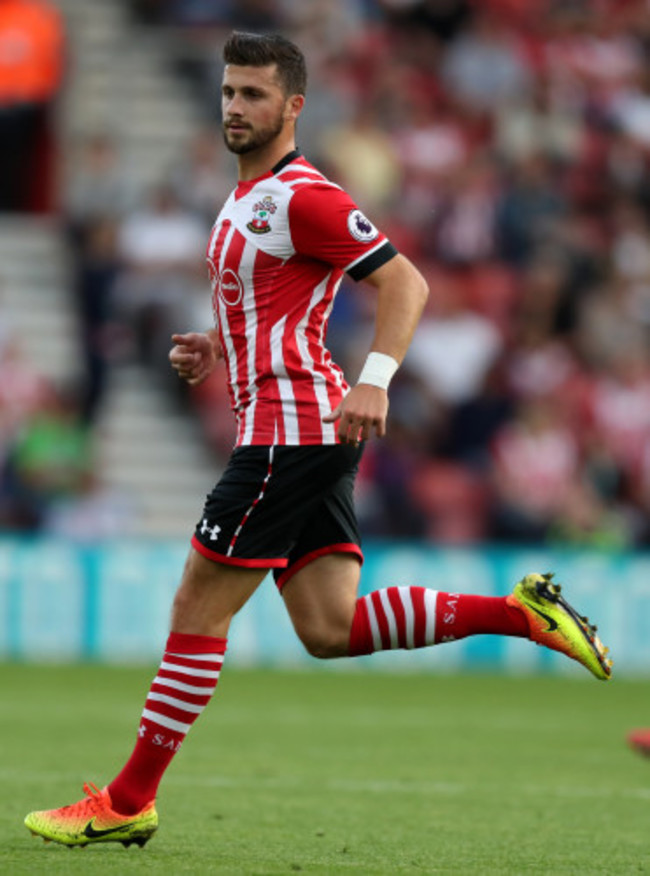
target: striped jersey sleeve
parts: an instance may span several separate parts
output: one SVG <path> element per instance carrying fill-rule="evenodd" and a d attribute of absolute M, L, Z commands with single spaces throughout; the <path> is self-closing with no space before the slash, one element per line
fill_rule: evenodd
<path fill-rule="evenodd" d="M 362 212 L 346 192 L 328 182 L 324 181 L 304 185 L 296 189 L 289 205 L 289 219 L 293 244 L 298 253 L 327 263 L 350 275 L 355 280 L 361 280 L 397 255 L 397 251 L 387 238 Z"/>

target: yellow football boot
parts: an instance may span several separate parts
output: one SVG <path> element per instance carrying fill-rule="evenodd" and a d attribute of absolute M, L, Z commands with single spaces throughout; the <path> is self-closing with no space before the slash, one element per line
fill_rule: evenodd
<path fill-rule="evenodd" d="M 600 680 L 607 680 L 611 677 L 612 661 L 607 656 L 608 652 L 597 635 L 595 626 L 585 617 L 578 614 L 561 595 L 561 587 L 552 582 L 553 573 L 540 574 L 531 572 L 522 579 L 507 598 L 507 603 L 522 610 L 529 624 L 529 636 L 534 642 L 560 652 L 579 662 Z"/>
<path fill-rule="evenodd" d="M 111 806 L 111 800 L 107 788 L 100 790 L 90 782 L 83 786 L 86 797 L 76 803 L 56 809 L 31 812 L 25 819 L 25 824 L 32 834 L 42 836 L 46 842 L 53 841 L 69 846 L 85 846 L 89 843 L 120 842 L 126 847 L 134 843 L 142 847 L 156 831 L 158 826 L 158 817 L 153 800 L 137 814 L 125 816 L 115 812 Z"/>

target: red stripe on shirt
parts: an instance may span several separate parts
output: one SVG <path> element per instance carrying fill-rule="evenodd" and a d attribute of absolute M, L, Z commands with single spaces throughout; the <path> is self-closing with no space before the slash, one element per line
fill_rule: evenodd
<path fill-rule="evenodd" d="M 292 380 L 295 403 L 295 414 L 297 422 L 300 443 L 307 443 L 307 439 L 316 435 L 322 435 L 322 424 L 320 423 L 318 402 L 314 386 L 313 376 L 303 358 L 297 341 L 296 332 L 298 324 L 308 315 L 308 323 L 310 318 L 309 309 L 311 298 L 311 293 L 309 299 L 304 302 L 304 306 L 290 314 L 285 325 L 282 343 L 283 349 L 283 356 L 287 373 Z M 313 288 L 308 291 L 313 294 Z M 285 415 L 292 412 L 286 411 Z"/>
<path fill-rule="evenodd" d="M 281 405 L 281 396 L 277 378 L 273 373 L 269 326 L 273 324 L 274 316 L 269 319 L 260 319 L 257 326 L 256 339 L 255 364 L 257 375 L 264 375 L 264 379 L 258 382 L 258 392 L 253 435 L 269 435 L 269 443 L 282 443 L 284 439 L 284 425 L 281 423 L 276 440 L 276 426 Z M 260 250 L 256 253 L 253 275 L 253 285 L 256 307 L 259 313 L 273 313 L 275 284 L 282 265 L 281 260 Z"/>
<path fill-rule="evenodd" d="M 250 401 L 248 386 L 249 377 L 247 356 L 248 352 L 248 345 L 246 331 L 246 320 L 244 308 L 244 295 L 237 303 L 227 304 L 221 291 L 221 305 L 220 312 L 226 315 L 228 333 L 235 352 L 235 360 L 237 375 L 236 379 L 237 395 L 232 391 L 232 375 L 229 383 L 232 401 L 239 423 L 240 429 L 245 428 L 245 414 L 246 408 Z M 221 260 L 221 274 L 220 287 L 223 282 L 224 272 L 229 271 L 238 276 L 241 260 L 246 243 L 246 239 L 236 228 L 233 233 L 229 244 Z"/>
<path fill-rule="evenodd" d="M 326 293 L 320 303 L 312 313 L 306 330 L 306 334 L 309 353 L 314 363 L 314 370 L 325 377 L 329 403 L 332 410 L 339 404 L 348 388 L 341 369 L 333 363 L 329 350 L 324 346 L 330 312 L 333 305 L 336 289 L 340 276 L 339 272 L 332 272 L 328 280 Z M 333 378 L 333 374 L 340 379 L 340 384 Z"/>

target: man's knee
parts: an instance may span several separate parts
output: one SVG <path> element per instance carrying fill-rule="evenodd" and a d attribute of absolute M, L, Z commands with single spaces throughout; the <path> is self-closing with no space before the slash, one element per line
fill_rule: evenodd
<path fill-rule="evenodd" d="M 299 631 L 299 636 L 308 653 L 314 657 L 323 660 L 349 656 L 349 629 L 328 630 L 307 630 Z"/>
<path fill-rule="evenodd" d="M 184 618 L 190 613 L 194 613 L 195 603 L 193 593 L 191 587 L 181 584 L 177 589 L 172 602 L 172 616 L 177 617 Z"/>

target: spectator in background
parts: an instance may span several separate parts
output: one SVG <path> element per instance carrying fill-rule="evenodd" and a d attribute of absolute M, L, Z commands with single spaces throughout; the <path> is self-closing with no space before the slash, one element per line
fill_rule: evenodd
<path fill-rule="evenodd" d="M 406 101 L 400 112 L 402 116 L 392 135 L 394 148 L 404 175 L 402 194 L 398 204 L 400 219 L 408 225 L 419 227 L 430 224 L 431 219 L 447 192 L 450 178 L 464 166 L 470 156 L 470 145 L 462 124 L 446 103 L 432 100 L 430 96 L 420 95 L 410 101 Z M 406 85 L 409 78 L 406 74 L 402 76 Z"/>
<path fill-rule="evenodd" d="M 117 244 L 118 224 L 113 218 L 107 216 L 91 220 L 84 226 L 81 247 L 78 252 L 73 288 L 77 310 L 80 318 L 81 344 L 84 357 L 84 367 L 81 392 L 81 411 L 84 421 L 91 425 L 95 420 L 106 392 L 110 363 L 119 356 L 125 342 L 124 333 L 118 324 L 114 298 L 115 287 L 119 276 L 119 260 Z"/>
<path fill-rule="evenodd" d="M 330 176 L 358 200 L 366 204 L 369 214 L 375 218 L 378 212 L 385 210 L 397 201 L 402 187 L 402 169 L 391 138 L 377 126 L 375 117 L 370 107 L 361 106 L 350 123 L 332 127 L 325 131 L 319 152 L 330 169 Z"/>
<path fill-rule="evenodd" d="M 29 420 L 42 407 L 50 385 L 32 366 L 24 354 L 18 339 L 18 334 L 3 304 L 3 289 L 0 284 L 0 374 L 0 528 L 8 529 L 30 527 L 34 522 L 28 511 L 17 502 L 9 463 L 12 450 L 19 434 Z"/>
<path fill-rule="evenodd" d="M 442 76 L 451 93 L 458 101 L 477 111 L 492 111 L 512 101 L 530 96 L 533 84 L 531 62 L 527 55 L 523 41 L 516 31 L 508 27 L 505 21 L 489 11 L 482 11 L 474 14 L 467 28 L 450 44 L 442 63 Z"/>
<path fill-rule="evenodd" d="M 505 369 L 506 385 L 513 400 L 525 401 L 542 396 L 561 396 L 576 373 L 578 366 L 570 348 L 557 337 L 553 330 L 552 324 L 542 318 L 523 318 L 517 328 L 509 350 Z"/>
<path fill-rule="evenodd" d="M 141 23 L 150 25 L 162 23 L 165 20 L 167 8 L 169 4 L 168 0 L 129 0 L 129 5 L 133 14 Z"/>
<path fill-rule="evenodd" d="M 493 444 L 494 486 L 495 507 L 492 518 L 493 538 L 513 542 L 537 542 L 547 540 L 551 526 L 563 510 L 578 476 L 579 466 L 579 448 L 574 436 L 555 407 L 553 396 L 520 403 L 513 421 L 504 425 L 496 435 Z"/>
<path fill-rule="evenodd" d="M 361 463 L 356 495 L 359 505 L 360 522 L 368 535 L 384 537 L 426 537 L 429 529 L 427 511 L 413 486 L 419 482 L 430 461 L 436 434 L 445 424 L 445 411 L 432 397 L 424 383 L 403 368 L 393 383 L 391 395 L 391 420 L 383 441 L 368 444 Z"/>
<path fill-rule="evenodd" d="M 640 72 L 637 81 L 627 89 L 622 89 L 612 100 L 610 112 L 613 120 L 627 136 L 637 143 L 647 152 L 650 148 L 650 70 L 645 66 Z"/>
<path fill-rule="evenodd" d="M 321 162 L 329 164 L 331 154 L 323 140 L 328 131 L 347 130 L 354 127 L 354 119 L 357 114 L 363 112 L 360 107 L 359 91 L 361 87 L 354 69 L 355 61 L 355 51 L 351 50 L 349 55 L 324 56 L 317 59 L 310 65 L 313 71 L 311 88 L 314 94 L 313 104 L 305 109 L 304 119 L 301 123 L 300 139 L 301 147 L 305 152 L 320 156 Z M 374 126 L 376 131 L 382 132 L 375 115 Z"/>
<path fill-rule="evenodd" d="M 541 153 L 560 166 L 576 159 L 582 135 L 582 121 L 570 106 L 561 103 L 553 92 L 547 75 L 543 74 L 533 82 L 532 92 L 498 107 L 495 114 L 495 145 L 500 156 L 509 163 L 523 161 Z"/>
<path fill-rule="evenodd" d="M 566 199 L 558 184 L 553 165 L 544 153 L 535 152 L 527 155 L 511 165 L 510 178 L 504 185 L 497 209 L 497 232 L 500 255 L 506 261 L 516 267 L 524 267 L 534 254 L 535 249 L 548 240 L 557 221 L 567 209 Z"/>
<path fill-rule="evenodd" d="M 167 0 L 168 19 L 177 24 L 188 26 L 215 25 L 226 26 L 235 16 L 242 28 L 264 31 L 277 26 L 279 22 L 279 4 L 265 0 Z"/>
<path fill-rule="evenodd" d="M 446 275 L 438 274 L 431 278 L 432 293 L 427 309 L 416 330 L 404 363 L 409 372 L 423 381 L 432 396 L 447 405 L 455 405 L 474 397 L 479 393 L 487 374 L 501 353 L 502 341 L 494 325 L 487 319 L 469 308 L 464 300 L 462 278 L 451 273 Z"/>
<path fill-rule="evenodd" d="M 650 327 L 650 228 L 646 210 L 632 198 L 622 198 L 613 207 L 612 212 L 614 223 L 611 251 L 613 274 L 620 278 L 621 283 L 626 289 L 625 297 L 627 309 L 630 317 L 638 321 L 643 327 L 649 340 L 648 331 Z"/>
<path fill-rule="evenodd" d="M 134 205 L 133 184 L 128 175 L 117 143 L 110 134 L 95 131 L 79 143 L 70 164 L 69 178 L 63 200 L 67 223 L 73 236 L 73 242 L 83 249 L 85 229 L 98 221 L 119 219 Z"/>
<path fill-rule="evenodd" d="M 116 311 L 124 326 L 134 328 L 135 353 L 143 361 L 155 366 L 166 364 L 169 337 L 174 326 L 189 326 L 197 324 L 195 307 L 199 307 L 203 318 L 206 227 L 194 214 L 183 207 L 170 185 L 160 185 L 152 193 L 147 204 L 126 217 L 119 230 L 118 247 L 122 267 L 115 290 Z"/>
<path fill-rule="evenodd" d="M 623 16 L 617 15 L 613 4 L 573 3 L 556 3 L 552 11 L 550 32 L 543 46 L 544 62 L 556 92 L 577 111 L 606 114 L 610 102 L 638 76 L 643 57 L 640 44 Z"/>
<path fill-rule="evenodd" d="M 602 283 L 597 285 L 581 303 L 578 320 L 578 326 L 575 336 L 575 343 L 583 360 L 592 371 L 597 372 L 607 368 L 623 350 L 643 346 L 648 340 L 648 327 L 640 317 L 633 285 L 625 278 L 613 271 Z"/>
<path fill-rule="evenodd" d="M 82 541 L 127 534 L 134 517 L 133 503 L 118 489 L 104 483 L 94 461 L 94 436 L 88 426 L 82 399 L 74 391 L 58 388 L 35 369 L 22 350 L 16 334 L 5 333 L 0 339 L 0 527 L 6 531 L 37 531 Z"/>
<path fill-rule="evenodd" d="M 368 29 L 367 6 L 363 0 L 348 0 L 344 3 L 333 0 L 320 0 L 316 2 L 306 3 L 301 0 L 283 0 L 275 5 L 283 12 L 284 24 L 289 26 L 298 37 L 305 40 L 305 49 L 311 62 L 317 65 L 328 59 L 344 56 L 358 38 L 362 38 Z M 268 7 L 273 4 L 262 1 L 262 5 Z"/>
<path fill-rule="evenodd" d="M 630 547 L 633 542 L 634 530 L 626 514 L 614 504 L 605 500 L 588 480 L 576 480 L 570 486 L 562 506 L 551 521 L 548 533 L 548 540 L 553 543 L 585 548 L 604 549 L 621 549 Z"/>
<path fill-rule="evenodd" d="M 186 152 L 179 159 L 170 170 L 169 182 L 179 203 L 203 221 L 206 227 L 210 227 L 229 191 L 230 169 L 224 167 L 227 154 L 212 128 L 205 128 L 198 131 L 191 140 Z"/>
<path fill-rule="evenodd" d="M 219 58 L 218 46 L 223 29 L 235 24 L 243 31 L 281 31 L 286 23 L 283 7 L 284 3 L 277 0 L 130 0 L 141 18 L 158 20 L 174 29 L 173 47 L 177 54 L 176 66 L 191 82 L 197 96 L 205 108 L 206 119 L 212 123 L 214 116 L 214 82 L 220 79 L 222 70 Z"/>
<path fill-rule="evenodd" d="M 399 29 L 403 29 L 410 35 L 415 32 L 426 30 L 437 37 L 441 42 L 447 42 L 457 36 L 466 26 L 470 16 L 471 3 L 466 0 L 445 0 L 445 2 L 437 2 L 430 0 L 378 0 L 378 4 L 386 16 L 389 25 Z"/>
<path fill-rule="evenodd" d="M 495 249 L 495 230 L 497 191 L 496 174 L 493 164 L 481 156 L 476 156 L 451 177 L 447 190 L 438 207 L 434 220 L 434 241 L 435 253 L 441 262 L 460 267 L 486 262 L 493 256 Z"/>
<path fill-rule="evenodd" d="M 646 449 L 650 442 L 650 355 L 647 344 L 621 348 L 609 364 L 595 380 L 591 400 L 591 415 L 592 427 L 618 468 L 630 488 L 634 486 L 642 474 Z"/>
<path fill-rule="evenodd" d="M 54 101 L 60 89 L 63 73 L 64 33 L 62 21 L 56 7 L 45 0 L 0 0 L 0 211 L 23 212 L 49 204 L 51 193 L 45 191 L 50 181 L 45 179 L 51 159 L 46 147 Z"/>
<path fill-rule="evenodd" d="M 71 248 L 75 305 L 79 316 L 84 364 L 81 393 L 82 415 L 87 423 L 94 421 L 104 396 L 110 361 L 119 356 L 125 333 L 121 337 L 116 323 L 114 292 L 120 268 L 117 240 L 118 225 L 134 202 L 133 185 L 124 166 L 118 145 L 110 134 L 94 131 L 80 142 L 70 163 L 69 179 L 64 199 L 65 216 Z"/>
<path fill-rule="evenodd" d="M 506 358 L 503 354 L 487 373 L 480 389 L 475 395 L 454 406 L 450 413 L 445 447 L 449 456 L 468 468 L 485 478 L 491 466 L 490 450 L 496 433 L 514 417 L 515 402 L 507 386 L 504 374 L 504 365 Z"/>
<path fill-rule="evenodd" d="M 64 497 L 76 496 L 83 490 L 85 482 L 92 470 L 92 443 L 91 436 L 80 415 L 76 394 L 49 386 L 37 410 L 33 411 L 21 424 L 9 446 L 5 471 L 4 506 L 5 524 L 19 528 L 42 529 L 52 504 Z"/>

